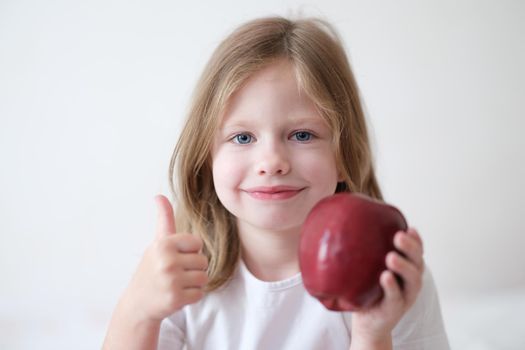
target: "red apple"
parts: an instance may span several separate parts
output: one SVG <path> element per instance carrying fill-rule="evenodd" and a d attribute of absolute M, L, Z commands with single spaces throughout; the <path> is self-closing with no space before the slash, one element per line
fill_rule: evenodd
<path fill-rule="evenodd" d="M 299 253 L 299 261 L 304 284 L 307 291 L 316 298 L 328 309 L 336 311 L 354 311 L 372 306 L 382 298 L 383 292 L 379 282 L 380 274 L 386 269 L 385 258 L 387 253 L 394 250 L 393 237 L 397 231 L 407 231 L 407 223 L 401 212 L 393 206 L 361 194 L 339 193 L 323 199 L 317 203 L 308 215 L 302 229 Z"/>

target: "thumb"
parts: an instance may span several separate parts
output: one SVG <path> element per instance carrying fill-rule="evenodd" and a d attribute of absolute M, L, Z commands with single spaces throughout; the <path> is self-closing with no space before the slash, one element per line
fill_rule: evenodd
<path fill-rule="evenodd" d="M 176 229 L 173 208 L 168 198 L 163 195 L 158 195 L 154 197 L 157 208 L 157 222 L 156 231 L 157 237 L 160 237 L 175 233 Z"/>

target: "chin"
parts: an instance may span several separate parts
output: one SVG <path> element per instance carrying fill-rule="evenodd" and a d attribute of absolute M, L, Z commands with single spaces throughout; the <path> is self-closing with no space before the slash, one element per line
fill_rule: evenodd
<path fill-rule="evenodd" d="M 299 231 L 306 217 L 306 213 L 303 215 L 293 215 L 295 216 L 286 215 L 286 212 L 282 212 L 277 215 L 265 215 L 263 214 L 242 220 L 251 226 L 256 227 L 260 229 L 271 231 L 286 231 L 295 229 Z"/>
<path fill-rule="evenodd" d="M 286 231 L 295 230 L 300 233 L 301 226 L 300 224 L 290 223 L 280 223 L 271 222 L 267 223 L 263 223 L 259 224 L 257 223 L 251 226 L 255 226 L 262 230 L 274 232 L 281 232 Z"/>

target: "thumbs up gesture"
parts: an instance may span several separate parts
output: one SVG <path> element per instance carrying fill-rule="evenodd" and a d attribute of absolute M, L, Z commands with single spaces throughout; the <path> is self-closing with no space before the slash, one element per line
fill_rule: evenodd
<path fill-rule="evenodd" d="M 172 205 L 164 195 L 156 195 L 155 200 L 158 212 L 156 234 L 153 241 L 146 250 L 132 279 L 125 292 L 125 298 L 127 302 L 139 315 L 135 315 L 144 320 L 159 321 L 186 305 L 199 301 L 204 295 L 204 288 L 208 281 L 206 270 L 208 262 L 207 258 L 201 252 L 203 244 L 202 239 L 189 233 L 176 233 L 176 228 Z"/>

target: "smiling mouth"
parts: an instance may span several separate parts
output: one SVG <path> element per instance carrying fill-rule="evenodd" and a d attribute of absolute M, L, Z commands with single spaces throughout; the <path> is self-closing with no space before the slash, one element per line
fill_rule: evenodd
<path fill-rule="evenodd" d="M 273 187 L 260 187 L 250 188 L 243 191 L 248 194 L 252 197 L 256 199 L 265 200 L 281 200 L 291 198 L 295 196 L 301 192 L 304 188 L 299 187 L 279 186 Z"/>

